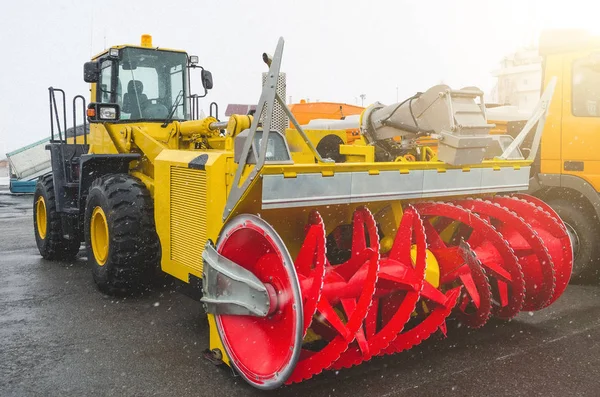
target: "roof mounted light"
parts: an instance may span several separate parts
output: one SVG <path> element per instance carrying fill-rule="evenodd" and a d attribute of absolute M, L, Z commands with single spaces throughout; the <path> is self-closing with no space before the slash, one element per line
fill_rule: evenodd
<path fill-rule="evenodd" d="M 151 48 L 152 46 L 152 36 L 148 34 L 143 34 L 141 37 L 141 47 Z"/>
<path fill-rule="evenodd" d="M 192 65 L 197 65 L 199 62 L 199 57 L 196 55 L 193 55 L 189 56 L 189 64 Z"/>
<path fill-rule="evenodd" d="M 115 48 L 110 48 L 109 51 L 109 57 L 114 58 L 118 58 L 119 56 L 119 49 Z"/>

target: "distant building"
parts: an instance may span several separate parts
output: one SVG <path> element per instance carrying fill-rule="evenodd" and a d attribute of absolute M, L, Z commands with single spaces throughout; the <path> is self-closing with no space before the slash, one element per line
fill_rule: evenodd
<path fill-rule="evenodd" d="M 538 52 L 537 48 L 530 47 L 519 50 L 505 57 L 500 63 L 500 68 L 492 73 L 497 79 L 497 83 L 492 92 L 492 100 L 501 105 L 510 105 L 514 106 L 521 111 L 532 111 L 539 100 L 540 96 L 542 81 L 542 69 L 541 65 L 542 59 Z"/>
<path fill-rule="evenodd" d="M 256 109 L 256 105 L 250 104 L 229 104 L 226 109 L 225 114 L 226 118 L 234 114 L 243 115 L 252 114 L 254 113 Z"/>

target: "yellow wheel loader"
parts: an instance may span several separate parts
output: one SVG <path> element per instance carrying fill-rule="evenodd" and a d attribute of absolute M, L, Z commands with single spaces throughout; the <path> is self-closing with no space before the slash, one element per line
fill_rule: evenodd
<path fill-rule="evenodd" d="M 91 84 L 91 103 L 84 107 L 90 133 L 83 143 L 71 143 L 64 134 L 66 118 L 64 92 L 50 88 L 52 173 L 40 179 L 35 197 L 34 216 L 36 238 L 41 255 L 49 260 L 74 256 L 83 240 L 96 285 L 104 292 L 115 293 L 143 287 L 162 271 L 200 291 L 210 328 L 209 350 L 212 361 L 232 366 L 249 384 L 265 390 L 305 380 L 325 370 L 339 370 L 379 356 L 408 350 L 434 334 L 446 335 L 448 320 L 478 329 L 493 316 L 509 320 L 523 310 L 538 310 L 553 303 L 564 291 L 571 275 L 572 249 L 563 221 L 541 200 L 519 193 L 528 189 L 532 150 L 526 159 L 518 146 L 533 129 L 527 126 L 516 138 L 490 135 L 481 91 L 471 86 L 457 91 L 441 84 L 394 105 L 372 104 L 357 119 L 332 121 L 318 128 L 304 129 L 285 105 L 280 71 L 284 42 L 280 38 L 273 56 L 262 55 L 268 67 L 255 116 L 234 115 L 225 123 L 212 116 L 196 120 L 198 95 L 190 94 L 190 72 L 200 68 L 204 94 L 212 87 L 212 75 L 198 65 L 198 59 L 181 51 L 152 47 L 151 38 L 144 35 L 141 46 L 113 46 L 84 65 L 84 79 Z M 552 83 L 540 106 L 546 109 L 553 91 Z M 544 124 L 544 111 L 532 123 Z M 532 138 L 540 142 L 539 129 Z"/>

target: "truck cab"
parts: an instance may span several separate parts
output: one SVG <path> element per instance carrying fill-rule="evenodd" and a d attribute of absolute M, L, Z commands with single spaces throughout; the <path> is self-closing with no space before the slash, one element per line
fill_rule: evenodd
<path fill-rule="evenodd" d="M 578 30 L 545 31 L 540 38 L 539 50 L 542 57 L 543 87 L 556 75 L 557 84 L 545 125 L 541 143 L 541 149 L 532 172 L 531 191 L 549 203 L 563 219 L 572 240 L 575 258 L 573 279 L 578 281 L 597 280 L 600 269 L 600 245 L 598 241 L 600 234 L 600 109 L 600 39 Z"/>

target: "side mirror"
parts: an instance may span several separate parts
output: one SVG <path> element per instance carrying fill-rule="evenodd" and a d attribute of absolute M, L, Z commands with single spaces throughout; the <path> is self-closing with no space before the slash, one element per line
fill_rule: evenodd
<path fill-rule="evenodd" d="M 213 88 L 213 81 L 211 72 L 203 69 L 201 72 L 201 76 L 202 84 L 205 89 L 205 90 L 209 90 Z"/>
<path fill-rule="evenodd" d="M 100 71 L 100 66 L 99 62 L 95 61 L 91 61 L 93 62 L 86 62 L 84 65 L 84 81 L 88 83 L 95 83 L 99 81 Z"/>

